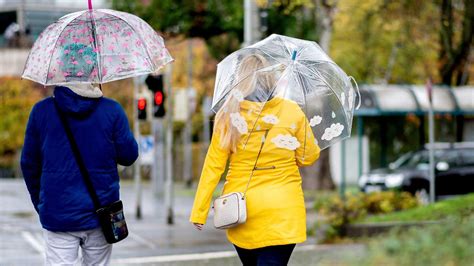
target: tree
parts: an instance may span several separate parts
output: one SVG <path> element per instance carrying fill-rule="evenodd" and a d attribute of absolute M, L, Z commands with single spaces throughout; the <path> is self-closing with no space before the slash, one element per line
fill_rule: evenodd
<path fill-rule="evenodd" d="M 468 83 L 469 59 L 473 49 L 474 27 L 474 1 L 470 0 L 459 1 L 453 0 L 442 0 L 440 5 L 441 17 L 440 43 L 441 47 L 440 54 L 440 65 L 439 70 L 442 83 L 448 85 L 454 84 L 457 85 L 464 85 Z M 459 13 L 463 13 L 462 17 Z M 462 30 L 458 30 L 461 26 Z"/>
<path fill-rule="evenodd" d="M 12 168 L 16 158 L 17 152 L 23 146 L 24 135 L 30 111 L 34 104 L 42 97 L 37 85 L 35 86 L 33 82 L 26 81 L 22 81 L 18 79 L 10 78 L 2 78 L 0 81 L 0 117 L 3 117 L 0 121 L 0 167 Z"/>
<path fill-rule="evenodd" d="M 330 53 L 330 45 L 333 28 L 334 17 L 337 10 L 338 0 L 314 0 L 315 9 L 316 25 L 317 33 L 319 37 L 319 46 L 329 55 Z M 335 185 L 333 181 L 330 168 L 329 149 L 321 151 L 320 157 L 318 161 L 309 171 L 317 176 L 317 189 L 334 189 Z"/>
<path fill-rule="evenodd" d="M 181 36 L 195 38 L 201 38 L 205 40 L 211 54 L 218 60 L 224 59 L 223 57 L 239 48 L 243 38 L 243 9 L 242 4 L 238 1 L 200 0 L 193 1 L 189 0 L 151 0 L 146 2 L 138 0 L 113 0 L 113 7 L 125 11 L 133 13 L 147 21 L 152 27 L 161 32 L 167 37 L 174 36 Z"/>

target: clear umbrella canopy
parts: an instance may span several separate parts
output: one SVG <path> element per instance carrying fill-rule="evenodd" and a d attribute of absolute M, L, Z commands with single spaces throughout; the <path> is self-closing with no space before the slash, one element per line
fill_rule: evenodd
<path fill-rule="evenodd" d="M 236 102 L 249 101 L 261 103 L 258 112 L 262 112 L 267 101 L 274 98 L 282 98 L 297 103 L 306 116 L 306 121 L 312 130 L 306 134 L 313 134 L 315 142 L 323 149 L 334 143 L 350 136 L 356 95 L 359 91 L 354 89 L 350 77 L 328 57 L 318 45 L 314 42 L 274 34 L 253 45 L 237 51 L 225 58 L 218 66 L 212 107 L 215 112 L 226 112 L 235 113 L 241 110 Z M 249 133 L 253 132 L 258 119 L 264 119 L 259 115 L 245 122 Z M 237 121 L 242 124 L 241 119 L 230 119 L 229 123 Z M 279 114 L 275 114 L 276 122 Z M 246 133 L 243 129 L 241 133 Z"/>
<path fill-rule="evenodd" d="M 69 14 L 61 18 L 56 22 L 47 27 L 41 34 L 33 46 L 26 63 L 22 77 L 46 85 L 56 85 L 70 83 L 103 83 L 145 74 L 156 73 L 160 68 L 173 60 L 164 45 L 163 39 L 143 20 L 131 14 L 107 9 L 90 9 Z"/>

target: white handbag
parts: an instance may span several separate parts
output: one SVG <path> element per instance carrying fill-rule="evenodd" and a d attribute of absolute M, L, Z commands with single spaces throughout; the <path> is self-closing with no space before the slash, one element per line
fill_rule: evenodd
<path fill-rule="evenodd" d="M 244 194 L 240 192 L 234 192 L 218 197 L 220 198 L 215 199 L 213 204 L 214 210 L 214 224 L 215 228 L 220 229 L 225 229 L 233 227 L 246 222 L 247 215 L 246 210 L 246 202 Z"/>
<path fill-rule="evenodd" d="M 268 129 L 265 134 L 262 138 L 262 143 L 256 159 L 255 164 L 252 170 L 244 193 L 240 192 L 234 192 L 223 195 L 215 199 L 213 203 L 214 215 L 214 224 L 215 228 L 220 229 L 226 229 L 234 227 L 238 225 L 246 222 L 247 218 L 246 197 L 246 193 L 248 189 L 250 182 L 257 165 L 258 159 L 261 153 L 268 131 Z"/>

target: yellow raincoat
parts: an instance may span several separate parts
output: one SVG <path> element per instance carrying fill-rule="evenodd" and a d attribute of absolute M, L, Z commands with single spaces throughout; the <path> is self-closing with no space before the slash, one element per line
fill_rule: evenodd
<path fill-rule="evenodd" d="M 230 242 L 242 248 L 253 249 L 268 246 L 300 243 L 306 241 L 306 216 L 301 177 L 297 166 L 309 165 L 316 161 L 319 156 L 320 151 L 306 117 L 298 105 L 294 102 L 280 98 L 274 98 L 267 102 L 257 122 L 255 129 L 250 135 L 247 145 L 244 150 L 243 143 L 249 134 L 242 135 L 235 154 L 221 148 L 219 133 L 215 131 L 208 151 L 199 183 L 190 219 L 194 223 L 205 224 L 208 215 L 213 193 L 225 168 L 228 158 L 230 162 L 223 193 L 244 192 L 262 142 L 262 136 L 268 133 L 246 195 L 247 207 L 247 222 L 227 230 L 227 235 Z M 259 112 L 261 103 L 243 100 L 240 105 L 241 109 L 240 114 L 247 122 L 250 131 Z"/>

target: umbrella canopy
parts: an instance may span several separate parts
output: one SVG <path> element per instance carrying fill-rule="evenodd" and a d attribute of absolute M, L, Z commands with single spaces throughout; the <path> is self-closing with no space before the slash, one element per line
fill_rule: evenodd
<path fill-rule="evenodd" d="M 155 73 L 162 67 L 173 60 L 165 46 L 163 40 L 148 24 L 138 17 L 128 13 L 105 9 L 90 9 L 65 15 L 56 22 L 48 26 L 40 35 L 33 46 L 28 57 L 22 77 L 46 85 L 53 85 L 77 83 L 104 83 L 140 75 Z"/>
<path fill-rule="evenodd" d="M 212 107 L 215 112 L 230 112 L 229 127 L 235 128 L 242 134 L 251 134 L 257 124 L 257 120 L 262 119 L 267 123 L 277 125 L 279 120 L 278 113 L 263 116 L 259 115 L 252 121 L 243 121 L 243 116 L 239 116 L 239 105 L 244 101 L 260 102 L 259 113 L 264 109 L 267 101 L 274 98 L 281 98 L 297 103 L 306 116 L 307 120 L 312 132 L 306 132 L 314 136 L 314 141 L 323 149 L 338 141 L 349 137 L 351 132 L 353 113 L 355 106 L 355 97 L 358 92 L 352 85 L 352 78 L 347 76 L 343 70 L 335 64 L 321 48 L 314 42 L 274 34 L 255 44 L 237 51 L 231 54 L 218 64 L 217 74 Z"/>

